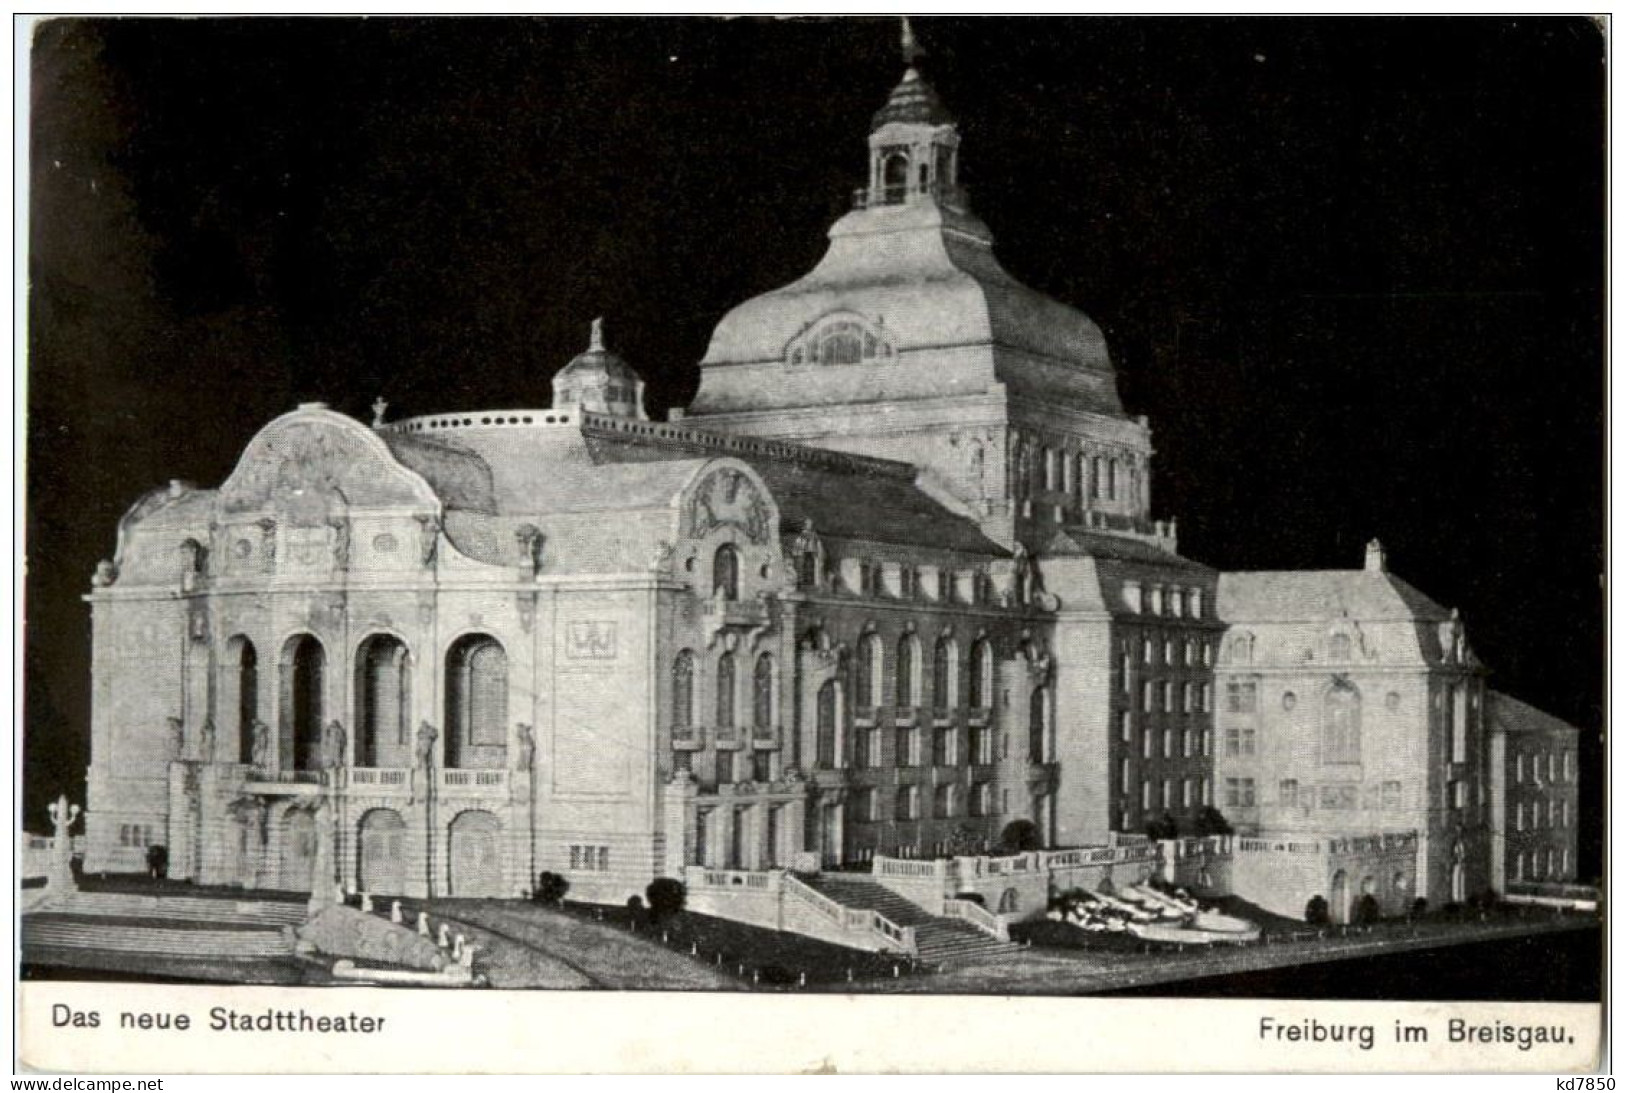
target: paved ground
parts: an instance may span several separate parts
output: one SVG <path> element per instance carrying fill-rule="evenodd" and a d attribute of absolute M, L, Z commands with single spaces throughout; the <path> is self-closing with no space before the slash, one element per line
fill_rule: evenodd
<path fill-rule="evenodd" d="M 513 988 L 566 986 L 634 990 L 739 990 L 748 988 L 733 977 L 614 926 L 584 921 L 545 908 L 491 900 L 433 900 L 427 905 L 432 922 L 443 919 L 470 927 L 484 934 L 485 958 L 475 962 L 487 969 L 493 986 Z M 528 951 L 532 957 L 521 958 L 520 950 Z"/>

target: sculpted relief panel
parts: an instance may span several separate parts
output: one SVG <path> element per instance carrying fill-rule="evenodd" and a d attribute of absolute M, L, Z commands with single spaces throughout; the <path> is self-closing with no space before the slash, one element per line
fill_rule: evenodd
<path fill-rule="evenodd" d="M 316 421 L 297 421 L 262 432 L 249 446 L 237 468 L 221 492 L 221 508 L 228 513 L 275 509 L 294 527 L 324 528 L 348 505 L 403 506 L 435 504 L 424 488 L 380 453 L 362 436 L 343 427 Z"/>
<path fill-rule="evenodd" d="M 763 493 L 751 479 L 739 470 L 721 469 L 708 474 L 695 488 L 689 516 L 690 534 L 698 538 L 719 527 L 730 526 L 736 528 L 752 543 L 761 544 L 768 541 L 771 519 L 771 512 Z"/>

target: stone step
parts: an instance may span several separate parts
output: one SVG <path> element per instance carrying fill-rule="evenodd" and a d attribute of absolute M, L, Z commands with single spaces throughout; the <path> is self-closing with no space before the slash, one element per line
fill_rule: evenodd
<path fill-rule="evenodd" d="M 277 931 L 214 931 L 202 929 L 83 924 L 33 920 L 25 917 L 22 934 L 23 945 L 28 946 L 195 957 L 254 959 L 284 956 L 292 952 L 292 944 Z"/>
<path fill-rule="evenodd" d="M 73 913 L 116 915 L 146 918 L 172 918 L 193 921 L 224 921 L 286 925 L 298 925 L 307 918 L 305 905 L 299 903 L 257 900 L 236 900 L 182 896 L 149 896 L 121 893 L 76 892 L 54 905 L 54 909 Z"/>

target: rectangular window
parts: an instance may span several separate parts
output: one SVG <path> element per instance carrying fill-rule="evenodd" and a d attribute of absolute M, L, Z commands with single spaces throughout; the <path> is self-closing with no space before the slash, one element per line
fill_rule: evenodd
<path fill-rule="evenodd" d="M 772 762 L 773 752 L 765 750 L 756 750 L 753 756 L 752 780 L 758 783 L 767 783 L 772 781 Z"/>
<path fill-rule="evenodd" d="M 1296 780 L 1286 779 L 1279 782 L 1279 798 L 1281 806 L 1288 808 L 1298 808 L 1298 784 Z"/>
<path fill-rule="evenodd" d="M 1148 780 L 1142 780 L 1141 785 L 1141 808 L 1143 812 L 1152 808 L 1152 783 Z"/>
<path fill-rule="evenodd" d="M 1132 660 L 1126 649 L 1122 656 L 1120 668 L 1121 680 L 1121 690 L 1126 694 L 1131 693 L 1132 687 Z"/>
<path fill-rule="evenodd" d="M 734 753 L 730 751 L 718 751 L 716 755 L 716 784 L 730 784 L 734 782 Z"/>
<path fill-rule="evenodd" d="M 1183 712 L 1188 713 L 1193 712 L 1195 707 L 1194 698 L 1194 685 L 1189 682 L 1185 682 L 1181 688 L 1181 708 Z"/>
<path fill-rule="evenodd" d="M 1193 793 L 1194 785 L 1191 779 L 1187 778 L 1182 780 L 1181 787 L 1181 804 L 1184 809 L 1190 809 L 1193 805 Z"/>
<path fill-rule="evenodd" d="M 1574 750 L 1569 750 L 1564 752 L 1564 776 L 1566 781 L 1573 782 L 1576 776 L 1576 756 Z"/>
<path fill-rule="evenodd" d="M 1141 710 L 1149 712 L 1154 708 L 1155 690 L 1155 686 L 1152 681 L 1148 680 L 1143 683 L 1141 691 Z"/>
<path fill-rule="evenodd" d="M 1164 779 L 1162 783 L 1161 792 L 1161 807 L 1165 809 L 1171 809 L 1174 805 L 1176 799 L 1175 794 L 1175 782 L 1171 779 Z"/>
<path fill-rule="evenodd" d="M 1241 802 L 1241 778 L 1225 778 L 1225 807 L 1239 807 Z"/>
<path fill-rule="evenodd" d="M 1239 757 L 1241 753 L 1241 730 L 1237 728 L 1227 728 L 1225 733 L 1224 756 L 1229 757 Z"/>
<path fill-rule="evenodd" d="M 1182 753 L 1185 758 L 1192 758 L 1194 749 L 1194 735 L 1191 729 L 1185 729 L 1181 731 Z"/>
<path fill-rule="evenodd" d="M 1175 709 L 1174 702 L 1174 684 L 1170 681 L 1165 681 L 1161 683 L 1160 694 L 1160 707 L 1163 712 L 1171 712 Z"/>
<path fill-rule="evenodd" d="M 1162 755 L 1164 759 L 1172 758 L 1174 753 L 1174 734 L 1173 730 L 1164 730 L 1162 733 Z"/>
<path fill-rule="evenodd" d="M 1201 684 L 1201 711 L 1208 713 L 1212 713 L 1212 687 L 1210 683 L 1205 682 Z M 1204 651 L 1208 648 L 1204 645 Z"/>
<path fill-rule="evenodd" d="M 1153 641 L 1150 637 L 1145 637 L 1142 642 L 1142 662 L 1148 665 L 1154 663 L 1155 645 Z"/>
<path fill-rule="evenodd" d="M 1552 752 L 1547 755 L 1548 763 L 1548 780 L 1553 783 L 1558 782 L 1558 757 L 1556 752 Z"/>
<path fill-rule="evenodd" d="M 1518 753 L 1515 759 L 1515 766 L 1514 783 L 1521 784 L 1525 779 L 1525 757 L 1522 753 Z"/>
<path fill-rule="evenodd" d="M 1358 786 L 1352 783 L 1322 785 L 1320 789 L 1320 808 L 1327 810 L 1354 810 L 1359 807 Z"/>
<path fill-rule="evenodd" d="M 1212 757 L 1212 748 L 1213 730 L 1205 727 L 1202 731 L 1202 756 L 1207 757 Z"/>
<path fill-rule="evenodd" d="M 1251 728 L 1241 730 L 1241 756 L 1256 756 L 1256 730 Z"/>
<path fill-rule="evenodd" d="M 1132 781 L 1131 772 L 1131 762 L 1126 758 L 1120 762 L 1120 792 L 1126 794 L 1131 792 Z"/>
<path fill-rule="evenodd" d="M 1120 739 L 1125 742 L 1131 742 L 1133 737 L 1132 714 L 1128 711 L 1123 711 L 1120 715 Z"/>
<path fill-rule="evenodd" d="M 1203 776 L 1202 783 L 1201 801 L 1204 806 L 1210 806 L 1213 802 L 1213 782 L 1211 776 Z"/>
<path fill-rule="evenodd" d="M 609 871 L 610 867 L 610 847 L 601 845 L 598 849 L 598 869 L 601 871 Z"/>
<path fill-rule="evenodd" d="M 1257 683 L 1253 681 L 1232 681 L 1227 686 L 1227 711 L 1234 713 L 1254 713 L 1257 708 Z"/>
<path fill-rule="evenodd" d="M 1150 729 L 1145 730 L 1142 742 L 1142 757 L 1149 759 L 1154 755 L 1155 748 L 1154 741 L 1156 734 L 1156 730 Z"/>

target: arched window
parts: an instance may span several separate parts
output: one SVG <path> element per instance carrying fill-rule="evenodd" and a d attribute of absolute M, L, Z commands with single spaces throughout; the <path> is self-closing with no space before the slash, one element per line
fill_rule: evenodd
<path fill-rule="evenodd" d="M 898 659 L 896 675 L 896 706 L 901 707 L 916 707 L 920 705 L 919 681 L 919 672 L 918 668 L 920 656 L 919 642 L 913 634 L 905 634 L 900 639 L 898 645 Z"/>
<path fill-rule="evenodd" d="M 958 706 L 958 661 L 956 645 L 951 638 L 944 636 L 938 639 L 935 645 L 933 663 L 933 704 L 935 708 L 945 710 Z"/>
<path fill-rule="evenodd" d="M 227 701 L 223 706 L 236 721 L 238 746 L 237 751 L 237 762 L 246 763 L 252 760 L 253 740 L 253 726 L 258 716 L 258 678 L 257 653 L 253 643 L 240 635 L 228 643 L 228 658 Z"/>
<path fill-rule="evenodd" d="M 764 653 L 757 658 L 753 676 L 753 724 L 759 728 L 770 728 L 776 721 L 775 715 L 776 709 L 775 669 L 772 654 Z"/>
<path fill-rule="evenodd" d="M 729 602 L 737 601 L 739 594 L 739 575 L 740 563 L 737 549 L 732 544 L 723 544 L 717 550 L 714 557 L 712 595 Z"/>
<path fill-rule="evenodd" d="M 508 690 L 508 664 L 504 648 L 490 635 L 474 634 L 459 639 L 448 652 L 446 678 L 446 767 L 491 768 L 505 766 Z"/>
<path fill-rule="evenodd" d="M 883 650 L 879 637 L 872 633 L 864 636 L 859 643 L 857 663 L 857 696 L 860 706 L 877 707 L 883 704 L 882 690 Z"/>
<path fill-rule="evenodd" d="M 817 697 L 815 753 L 817 766 L 822 769 L 833 769 L 836 765 L 837 728 L 842 714 L 842 697 L 839 681 L 831 680 L 822 684 Z"/>
<path fill-rule="evenodd" d="M 358 764 L 365 767 L 406 767 L 412 763 L 409 737 L 411 720 L 410 709 L 411 677 L 408 650 L 400 640 L 390 635 L 380 634 L 367 639 L 359 649 L 356 660 L 355 719 L 359 751 Z"/>
<path fill-rule="evenodd" d="M 735 728 L 736 723 L 736 691 L 737 677 L 735 656 L 731 653 L 725 653 L 718 659 L 716 675 L 716 726 L 719 731 Z"/>
<path fill-rule="evenodd" d="M 1110 459 L 1107 465 L 1106 494 L 1108 499 L 1115 501 L 1118 497 L 1118 484 L 1119 464 L 1116 459 Z"/>
<path fill-rule="evenodd" d="M 905 152 L 897 151 L 886 156 L 882 166 L 882 182 L 885 190 L 884 201 L 889 204 L 902 203 L 906 191 L 909 175 L 909 157 Z"/>
<path fill-rule="evenodd" d="M 1349 682 L 1338 680 L 1327 690 L 1324 700 L 1323 743 L 1323 763 L 1358 763 L 1360 759 L 1360 716 L 1361 702 L 1358 690 Z"/>
<path fill-rule="evenodd" d="M 1032 693 L 1029 705 L 1029 756 L 1031 762 L 1040 763 L 1049 761 L 1047 742 L 1048 732 L 1048 690 L 1044 687 L 1037 687 Z"/>
<path fill-rule="evenodd" d="M 682 650 L 675 659 L 672 670 L 672 723 L 675 728 L 686 729 L 694 724 L 694 681 L 695 661 L 694 654 L 688 650 Z"/>
<path fill-rule="evenodd" d="M 991 706 L 994 687 L 993 668 L 993 657 L 991 643 L 984 638 L 974 642 L 971 652 L 972 668 L 970 683 L 969 705 L 975 709 L 986 709 Z"/>
<path fill-rule="evenodd" d="M 280 665 L 281 716 L 280 721 L 280 764 L 302 772 L 320 768 L 320 748 L 324 711 L 325 650 L 313 635 L 303 634 L 290 639 L 284 647 Z"/>
<path fill-rule="evenodd" d="M 1352 643 L 1348 634 L 1335 634 L 1330 638 L 1328 654 L 1330 659 L 1335 662 L 1342 662 L 1350 660 L 1352 656 Z"/>

